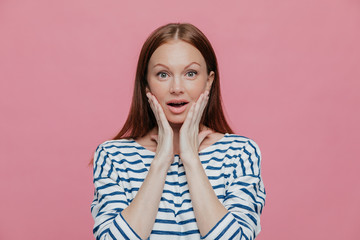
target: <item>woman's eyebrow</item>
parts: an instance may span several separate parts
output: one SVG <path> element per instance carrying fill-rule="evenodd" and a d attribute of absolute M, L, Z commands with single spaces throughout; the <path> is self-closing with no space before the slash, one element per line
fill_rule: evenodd
<path fill-rule="evenodd" d="M 196 64 L 200 66 L 201 68 L 201 65 L 200 64 L 196 62 L 193 62 L 191 63 L 184 68 L 185 69 L 189 67 L 194 64 Z"/>
<path fill-rule="evenodd" d="M 162 66 L 168 69 L 170 68 L 165 65 L 160 63 L 157 64 L 152 67 L 155 68 L 157 66 Z M 196 64 L 200 66 L 201 68 L 201 65 L 200 64 L 196 62 L 193 62 L 191 63 L 184 68 L 185 69 L 192 65 L 192 64 Z"/>

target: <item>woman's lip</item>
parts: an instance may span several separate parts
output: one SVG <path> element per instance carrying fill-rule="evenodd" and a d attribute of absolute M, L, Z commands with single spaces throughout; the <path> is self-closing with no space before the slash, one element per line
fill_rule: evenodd
<path fill-rule="evenodd" d="M 174 99 L 169 101 L 165 104 L 167 104 L 176 103 L 174 104 L 179 103 L 188 103 L 188 101 L 184 99 Z"/>
<path fill-rule="evenodd" d="M 176 107 L 169 105 L 167 105 L 170 111 L 175 114 L 179 114 L 185 111 L 188 104 L 188 103 L 185 104 L 181 106 L 177 107 Z"/>

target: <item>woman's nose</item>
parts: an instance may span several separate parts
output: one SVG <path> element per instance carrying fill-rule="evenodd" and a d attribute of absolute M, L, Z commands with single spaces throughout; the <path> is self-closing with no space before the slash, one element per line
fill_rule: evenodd
<path fill-rule="evenodd" d="M 170 88 L 170 92 L 174 94 L 179 94 L 184 92 L 184 91 L 180 77 L 174 77 L 172 80 Z"/>

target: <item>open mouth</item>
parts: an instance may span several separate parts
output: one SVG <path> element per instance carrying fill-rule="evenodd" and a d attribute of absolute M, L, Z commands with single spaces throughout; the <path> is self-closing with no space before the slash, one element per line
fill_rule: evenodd
<path fill-rule="evenodd" d="M 176 107 L 181 107 L 189 103 L 187 102 L 181 102 L 177 103 L 168 103 L 169 106 Z"/>
<path fill-rule="evenodd" d="M 180 114 L 184 112 L 187 108 L 188 101 L 184 99 L 174 99 L 167 102 L 168 109 L 174 114 Z"/>

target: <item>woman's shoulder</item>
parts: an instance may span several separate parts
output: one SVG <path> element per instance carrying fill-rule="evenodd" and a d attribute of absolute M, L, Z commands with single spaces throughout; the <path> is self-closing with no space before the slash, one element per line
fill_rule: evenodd
<path fill-rule="evenodd" d="M 121 138 L 123 139 L 119 139 L 107 140 L 101 143 L 97 146 L 97 149 L 101 148 L 105 150 L 106 151 L 113 151 L 121 149 L 135 149 L 138 147 L 137 144 L 134 139 L 128 138 Z"/>
<path fill-rule="evenodd" d="M 257 143 L 251 138 L 246 136 L 234 133 L 225 133 L 224 138 L 223 136 L 224 141 L 230 143 L 240 145 L 252 145 L 258 147 Z"/>
<path fill-rule="evenodd" d="M 224 137 L 219 141 L 219 145 L 227 145 L 228 150 L 229 149 L 238 150 L 242 152 L 246 152 L 248 153 L 252 152 L 258 154 L 256 155 L 260 155 L 260 149 L 256 141 L 249 137 L 242 135 L 234 133 L 225 133 Z"/>
<path fill-rule="evenodd" d="M 245 155 L 250 155 L 254 154 L 255 156 L 260 157 L 261 156 L 261 152 L 259 146 L 256 141 L 249 137 L 233 133 L 234 134 L 228 134 L 224 135 L 227 136 L 229 142 L 230 141 L 232 145 L 233 146 L 234 146 L 240 150 L 241 150 L 241 152 L 247 154 Z"/>
<path fill-rule="evenodd" d="M 209 153 L 216 154 L 222 153 L 223 154 L 229 154 L 231 155 L 235 153 L 240 154 L 252 152 L 261 152 L 256 142 L 252 139 L 248 137 L 241 135 L 233 133 L 213 133 L 209 139 L 204 140 L 199 150 L 201 154 L 209 155 Z"/>

